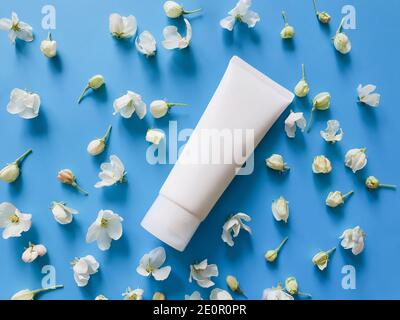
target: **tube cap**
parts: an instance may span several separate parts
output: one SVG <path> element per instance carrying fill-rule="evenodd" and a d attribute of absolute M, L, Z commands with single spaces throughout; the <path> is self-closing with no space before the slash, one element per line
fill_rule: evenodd
<path fill-rule="evenodd" d="M 179 205 L 160 194 L 156 199 L 141 222 L 141 226 L 156 237 L 175 249 L 182 252 L 190 241 L 201 222 L 201 220 Z"/>

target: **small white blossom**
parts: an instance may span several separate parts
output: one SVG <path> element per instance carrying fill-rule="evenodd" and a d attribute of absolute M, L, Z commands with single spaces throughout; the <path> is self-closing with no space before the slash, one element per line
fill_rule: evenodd
<path fill-rule="evenodd" d="M 161 141 L 165 138 L 165 136 L 164 132 L 161 131 L 156 129 L 149 129 L 146 134 L 146 141 L 152 143 L 156 145 L 159 145 Z"/>
<path fill-rule="evenodd" d="M 103 251 L 107 250 L 110 248 L 112 240 L 119 240 L 121 237 L 123 232 L 122 225 L 123 218 L 116 214 L 110 210 L 100 210 L 97 218 L 93 224 L 89 228 L 86 237 L 86 242 L 89 243 L 96 241 L 99 249 Z"/>
<path fill-rule="evenodd" d="M 180 5 L 177 2 L 173 1 L 166 1 L 163 6 L 164 11 L 167 16 L 167 17 L 172 18 L 172 19 L 177 18 L 183 15 L 195 13 L 199 11 L 201 11 L 201 9 L 192 10 L 188 11 L 186 10 Z"/>
<path fill-rule="evenodd" d="M 135 17 L 131 15 L 126 17 L 116 13 L 114 13 L 110 15 L 109 20 L 109 28 L 110 32 L 113 36 L 117 38 L 124 39 L 133 37 L 136 33 L 137 29 L 137 21 Z"/>
<path fill-rule="evenodd" d="M 41 52 L 48 58 L 52 58 L 56 56 L 57 54 L 57 42 L 52 39 L 52 36 L 50 32 L 47 39 L 42 41 L 40 47 Z"/>
<path fill-rule="evenodd" d="M 105 150 L 106 144 L 112 128 L 112 126 L 110 125 L 107 130 L 105 134 L 102 138 L 98 138 L 90 142 L 87 147 L 87 151 L 90 155 L 95 156 L 100 154 Z"/>
<path fill-rule="evenodd" d="M 312 259 L 313 264 L 318 267 L 319 270 L 322 271 L 328 266 L 329 259 L 331 254 L 336 250 L 336 247 L 334 247 L 327 251 L 321 251 L 314 255 Z"/>
<path fill-rule="evenodd" d="M 220 21 L 220 26 L 225 29 L 232 31 L 236 21 L 242 22 L 247 24 L 249 28 L 253 28 L 260 20 L 260 16 L 255 12 L 250 9 L 252 2 L 251 0 L 239 0 L 234 8 L 230 11 L 228 16 Z"/>
<path fill-rule="evenodd" d="M 318 156 L 316 156 L 313 161 L 312 168 L 313 172 L 317 174 L 326 174 L 331 172 L 332 171 L 332 167 L 331 163 L 329 159 L 322 155 Z"/>
<path fill-rule="evenodd" d="M 77 284 L 79 287 L 83 287 L 87 285 L 90 278 L 93 274 L 97 273 L 100 266 L 98 262 L 96 260 L 92 255 L 90 255 L 80 258 L 75 258 L 73 262 L 72 261 L 74 275 L 74 279 Z"/>
<path fill-rule="evenodd" d="M 40 96 L 38 94 L 25 91 L 21 89 L 16 88 L 12 90 L 10 96 L 10 100 L 7 106 L 7 110 L 10 114 L 17 115 L 24 119 L 31 119 L 36 118 L 39 114 L 41 102 Z"/>
<path fill-rule="evenodd" d="M 203 261 L 197 264 L 190 265 L 190 273 L 189 282 L 191 283 L 193 279 L 196 281 L 199 286 L 204 288 L 208 288 L 214 285 L 215 283 L 209 279 L 212 277 L 218 276 L 218 268 L 216 264 L 212 264 L 208 265 L 208 263 L 207 259 L 204 259 Z"/>
<path fill-rule="evenodd" d="M 352 149 L 347 152 L 345 156 L 345 165 L 350 168 L 352 169 L 353 173 L 355 173 L 365 167 L 367 163 L 367 157 L 366 153 L 367 149 L 365 148 L 361 148 L 359 149 Z"/>
<path fill-rule="evenodd" d="M 301 79 L 297 84 L 294 90 L 296 96 L 301 97 L 301 98 L 307 96 L 310 90 L 310 88 L 308 82 L 306 81 L 305 74 L 305 68 L 303 63 L 302 65 L 302 77 Z"/>
<path fill-rule="evenodd" d="M 107 297 L 101 294 L 97 296 L 96 296 L 95 300 L 102 301 L 100 300 L 106 301 L 104 300 L 109 300 Z"/>
<path fill-rule="evenodd" d="M 343 193 L 339 191 L 334 191 L 336 192 L 330 192 L 327 197 L 326 201 L 326 205 L 332 208 L 334 208 L 344 204 L 345 201 L 347 197 L 348 197 L 354 193 L 353 191 L 348 192 L 347 194 L 343 194 Z"/>
<path fill-rule="evenodd" d="M 184 37 L 179 33 L 177 27 L 175 26 L 168 26 L 164 28 L 163 33 L 165 40 L 162 42 L 165 49 L 170 49 L 168 50 L 177 49 L 182 49 L 187 48 L 190 44 L 192 36 L 192 28 L 190 23 L 185 17 L 184 21 L 186 26 L 186 36 Z"/>
<path fill-rule="evenodd" d="M 181 103 L 171 103 L 164 100 L 154 100 L 150 105 L 150 111 L 154 118 L 158 119 L 164 117 L 169 111 L 172 107 L 181 106 L 187 106 L 187 104 Z"/>
<path fill-rule="evenodd" d="M 298 112 L 296 113 L 292 111 L 291 110 L 290 114 L 285 121 L 285 131 L 288 137 L 290 138 L 294 138 L 295 137 L 297 126 L 303 133 L 306 127 L 306 121 L 302 112 Z"/>
<path fill-rule="evenodd" d="M 324 24 L 329 24 L 331 20 L 331 18 L 330 14 L 324 11 L 321 12 L 317 9 L 316 0 L 313 0 L 315 13 L 319 21 Z"/>
<path fill-rule="evenodd" d="M 105 86 L 105 80 L 103 76 L 98 74 L 90 78 L 86 86 L 81 94 L 78 99 L 78 103 L 79 105 L 86 94 L 90 89 L 95 90 L 99 90 L 104 84 Z"/>
<path fill-rule="evenodd" d="M 229 218 L 224 224 L 222 228 L 223 230 L 221 237 L 223 241 L 232 247 L 234 244 L 232 236 L 235 238 L 239 235 L 241 229 L 243 229 L 248 232 L 251 233 L 251 228 L 242 222 L 244 221 L 248 222 L 251 221 L 251 217 L 246 214 L 242 213 L 237 213 Z"/>
<path fill-rule="evenodd" d="M 126 300 L 141 300 L 143 299 L 143 295 L 144 291 L 143 289 L 138 288 L 134 290 L 132 290 L 129 286 L 127 289 L 122 295 L 125 301 Z"/>
<path fill-rule="evenodd" d="M 147 57 L 154 56 L 156 53 L 157 48 L 157 44 L 155 39 L 152 34 L 148 31 L 144 31 L 136 38 L 135 45 L 137 50 L 141 53 Z"/>
<path fill-rule="evenodd" d="M 262 300 L 294 300 L 293 296 L 292 296 L 284 291 L 282 287 L 279 284 L 278 287 L 269 288 L 264 290 L 263 293 Z"/>
<path fill-rule="evenodd" d="M 327 127 L 324 131 L 320 131 L 320 134 L 323 139 L 328 142 L 333 144 L 337 142 L 342 140 L 343 136 L 343 131 L 340 127 L 340 125 L 339 121 L 335 120 L 330 120 L 328 121 L 327 122 Z"/>
<path fill-rule="evenodd" d="M 71 223 L 73 219 L 73 215 L 75 215 L 79 213 L 78 211 L 72 208 L 66 206 L 66 203 L 60 202 L 52 202 L 51 206 L 51 210 L 55 220 L 59 223 L 63 225 Z"/>
<path fill-rule="evenodd" d="M 26 248 L 22 255 L 22 260 L 26 263 L 30 263 L 34 261 L 39 257 L 40 257 L 44 256 L 47 252 L 47 250 L 45 246 L 40 244 L 39 245 L 35 245 L 31 243 L 30 242 L 28 248 Z"/>
<path fill-rule="evenodd" d="M 280 35 L 282 39 L 292 39 L 295 35 L 295 30 L 293 26 L 289 25 L 287 17 L 287 15 L 284 10 L 283 12 L 282 10 L 282 14 L 284 21 L 285 25 L 283 29 L 281 30 Z"/>
<path fill-rule="evenodd" d="M 100 181 L 95 184 L 95 188 L 99 188 L 112 186 L 117 183 L 121 183 L 125 181 L 126 171 L 125 173 L 125 168 L 121 160 L 115 155 L 110 155 L 110 163 L 102 163 L 100 169 L 101 167 L 101 171 L 99 174 Z"/>
<path fill-rule="evenodd" d="M 350 229 L 345 230 L 341 236 L 340 239 L 342 239 L 341 244 L 341 246 L 345 249 L 351 249 L 353 254 L 356 255 L 360 254 L 363 250 L 364 249 L 365 235 L 364 231 L 358 226 L 356 228 Z"/>
<path fill-rule="evenodd" d="M 233 298 L 230 293 L 225 290 L 223 290 L 219 288 L 215 288 L 211 291 L 210 296 L 210 300 L 233 300 Z"/>
<path fill-rule="evenodd" d="M 153 276 L 155 280 L 160 281 L 167 279 L 171 271 L 171 267 L 169 266 L 161 267 L 164 263 L 166 259 L 166 255 L 164 247 L 158 247 L 147 253 L 140 259 L 140 262 L 136 269 L 139 274 L 146 277 Z"/>
<path fill-rule="evenodd" d="M 360 84 L 357 89 L 357 90 L 359 101 L 363 103 L 372 107 L 378 107 L 380 102 L 380 99 L 381 95 L 373 92 L 376 90 L 376 86 L 371 84 L 370 84 L 363 86 Z"/>
<path fill-rule="evenodd" d="M 32 215 L 30 214 L 21 213 L 13 204 L 5 202 L 0 204 L 0 228 L 4 228 L 2 235 L 3 239 L 7 239 L 11 237 L 20 237 L 23 232 L 27 232 L 31 227 L 32 223 L 31 221 Z"/>
<path fill-rule="evenodd" d="M 33 41 L 33 31 L 32 27 L 28 24 L 19 20 L 18 15 L 13 11 L 11 19 L 5 18 L 0 19 L 0 30 L 8 32 L 8 37 L 11 43 L 14 44 L 17 38 L 24 41 L 29 42 Z"/>
<path fill-rule="evenodd" d="M 277 222 L 278 221 L 283 221 L 287 223 L 289 216 L 289 202 L 282 196 L 272 202 L 272 211 L 273 215 Z"/>
<path fill-rule="evenodd" d="M 270 157 L 265 160 L 266 162 L 266 166 L 272 169 L 280 172 L 284 172 L 288 170 L 289 170 L 289 168 L 285 162 L 282 156 L 278 154 L 272 154 Z"/>
<path fill-rule="evenodd" d="M 333 43 L 336 50 L 342 54 L 346 54 L 350 52 L 352 47 L 351 43 L 348 37 L 345 33 L 342 32 L 342 29 L 345 18 L 343 18 L 335 35 L 333 38 Z"/>
<path fill-rule="evenodd" d="M 20 167 L 22 161 L 31 153 L 32 153 L 32 149 L 30 149 L 27 151 L 18 158 L 13 162 L 7 165 L 3 168 L 0 171 L 0 180 L 1 180 L 7 183 L 12 183 L 16 181 L 19 177 L 21 172 Z"/>
<path fill-rule="evenodd" d="M 203 300 L 199 292 L 198 291 L 194 291 L 191 295 L 185 295 L 185 300 Z"/>
<path fill-rule="evenodd" d="M 34 300 L 36 296 L 37 295 L 43 292 L 45 292 L 50 290 L 54 290 L 65 287 L 62 285 L 57 285 L 55 286 L 49 287 L 35 290 L 25 289 L 18 292 L 14 294 L 11 298 L 11 300 L 21 300 L 19 301 L 26 300 L 24 301 Z"/>
<path fill-rule="evenodd" d="M 113 105 L 114 111 L 113 115 L 120 114 L 124 118 L 130 118 L 135 112 L 139 119 L 143 119 L 147 113 L 147 109 L 146 105 L 139 94 L 131 91 L 127 91 L 127 94 L 122 96 L 114 101 Z"/>

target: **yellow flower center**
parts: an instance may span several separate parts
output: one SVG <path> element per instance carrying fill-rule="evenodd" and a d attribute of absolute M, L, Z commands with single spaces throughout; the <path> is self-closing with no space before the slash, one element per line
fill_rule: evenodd
<path fill-rule="evenodd" d="M 15 223 L 15 224 L 19 223 L 20 219 L 15 213 L 14 215 L 13 215 L 8 219 L 12 222 L 10 223 Z"/>
<path fill-rule="evenodd" d="M 132 294 L 129 296 L 129 300 L 137 300 L 137 295 L 136 294 Z"/>
<path fill-rule="evenodd" d="M 149 264 L 146 268 L 146 270 L 148 273 L 152 273 L 154 270 L 154 268 L 150 265 Z"/>
<path fill-rule="evenodd" d="M 107 228 L 108 226 L 109 221 L 106 219 L 102 218 L 101 221 L 100 226 L 103 228 Z"/>

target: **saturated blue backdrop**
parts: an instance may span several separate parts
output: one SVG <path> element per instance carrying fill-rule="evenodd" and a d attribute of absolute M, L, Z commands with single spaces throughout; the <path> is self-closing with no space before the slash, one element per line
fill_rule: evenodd
<path fill-rule="evenodd" d="M 184 294 L 198 290 L 207 298 L 210 291 L 188 283 L 189 264 L 205 258 L 219 266 L 220 276 L 216 280 L 217 287 L 226 288 L 225 275 L 235 274 L 250 298 L 259 299 L 263 290 L 292 275 L 296 276 L 303 291 L 311 293 L 318 299 L 399 298 L 399 246 L 400 205 L 398 193 L 387 189 L 372 193 L 365 190 L 362 180 L 371 173 L 390 183 L 399 183 L 398 155 L 398 83 L 400 46 L 395 40 L 398 36 L 397 13 L 400 9 L 399 1 L 356 0 L 319 1 L 319 6 L 334 15 L 331 27 L 322 27 L 315 19 L 311 1 L 255 1 L 253 6 L 263 19 L 254 30 L 238 24 L 233 33 L 222 30 L 219 23 L 236 1 L 184 1 L 187 8 L 203 7 L 203 13 L 190 18 L 193 28 L 193 42 L 188 50 L 168 52 L 161 46 L 163 26 L 183 21 L 170 21 L 164 14 L 161 1 L 102 1 L 88 0 L 76 2 L 56 0 L 14 1 L 2 0 L 0 17 L 9 17 L 12 9 L 33 26 L 36 38 L 33 43 L 10 45 L 5 32 L 0 33 L 0 161 L 2 165 L 11 161 L 28 148 L 35 151 L 24 163 L 22 177 L 13 185 L 0 184 L 0 201 L 10 201 L 23 211 L 33 214 L 33 228 L 20 239 L 0 240 L 0 298 L 5 299 L 20 289 L 40 287 L 42 265 L 53 264 L 57 271 L 57 282 L 65 285 L 65 289 L 43 295 L 42 299 L 92 299 L 99 293 L 118 300 L 127 286 L 144 288 L 148 300 L 157 289 L 172 299 L 182 299 Z M 301 63 L 305 63 L 312 96 L 321 91 L 330 91 L 333 97 L 331 110 L 317 114 L 311 134 L 300 134 L 292 141 L 286 137 L 283 128 L 286 111 L 255 152 L 255 171 L 253 175 L 237 177 L 182 254 L 166 246 L 168 263 L 173 270 L 169 280 L 159 282 L 139 276 L 135 270 L 141 256 L 161 243 L 138 225 L 171 169 L 170 165 L 149 166 L 145 157 L 148 145 L 144 140 L 145 130 L 151 126 L 167 129 L 169 120 L 177 120 L 179 129 L 195 126 L 223 74 L 230 57 L 235 54 L 240 56 L 281 84 L 292 89 L 299 79 Z M 149 115 L 143 122 L 134 117 L 128 121 L 112 114 L 112 102 L 128 90 L 139 92 L 147 103 L 158 98 L 188 103 L 191 107 L 172 111 L 167 118 L 155 122 Z M 151 60 L 139 55 L 131 42 L 113 40 L 108 31 L 108 18 L 111 12 L 137 16 L 140 31 L 150 30 L 159 43 L 157 56 Z M 84 240 L 87 229 L 100 209 L 111 209 L 124 217 L 124 236 L 106 252 L 101 252 L 95 244 L 87 245 Z M 312 256 L 320 249 L 326 249 L 339 244 L 338 238 L 344 229 L 360 225 L 367 233 L 365 252 L 356 257 L 340 248 L 332 257 L 328 270 L 321 274 L 311 263 Z M 33 121 L 25 121 L 6 112 L 10 91 L 15 87 L 26 88 L 42 95 L 41 115 Z M 341 19 L 341 7 L 352 3 L 357 9 L 357 30 L 347 30 L 354 48 L 349 56 L 341 56 L 334 51 L 330 39 Z M 100 164 L 111 154 L 117 154 L 126 165 L 129 183 L 104 190 L 94 189 Z M 59 58 L 50 61 L 43 57 L 39 49 L 40 42 L 48 33 L 41 28 L 41 7 L 50 3 L 57 8 L 57 28 L 52 32 L 59 45 Z M 232 249 L 220 240 L 222 224 L 228 215 L 241 211 L 252 215 L 253 236 L 242 233 Z M 70 262 L 74 257 L 93 254 L 101 264 L 100 273 L 94 276 L 86 288 L 79 289 L 74 282 Z M 356 104 L 356 88 L 359 83 L 376 83 L 383 99 L 380 108 L 374 109 Z M 367 168 L 355 175 L 343 165 L 344 152 L 353 147 L 367 147 L 369 159 Z M 52 200 L 65 201 L 81 213 L 71 225 L 60 226 L 53 220 L 49 207 Z M 327 145 L 318 134 L 329 119 L 339 119 L 345 132 L 344 140 L 336 145 Z M 98 158 L 92 158 L 86 152 L 87 142 L 102 135 L 109 123 L 114 127 L 107 152 Z M 282 194 L 290 201 L 291 215 L 287 226 L 274 222 L 270 208 L 271 201 Z M 55 176 L 61 168 L 71 168 L 91 195 L 85 197 L 58 182 Z M 103 74 L 107 81 L 106 89 L 94 94 L 89 94 L 79 107 L 76 100 L 88 78 L 97 73 Z M 28 241 L 46 244 L 49 255 L 32 264 L 21 263 L 20 256 Z M 352 190 L 356 192 L 341 209 L 329 210 L 323 203 L 330 190 Z M 265 168 L 264 159 L 272 153 L 283 154 L 292 169 L 289 174 L 281 176 Z M 325 153 L 332 161 L 334 172 L 324 177 L 313 175 L 311 165 L 313 156 Z M 283 23 L 280 13 L 284 8 L 297 32 L 294 42 L 283 42 L 278 35 Z M 357 290 L 343 290 L 341 268 L 347 264 L 355 266 L 357 273 Z M 290 238 L 275 265 L 267 265 L 263 257 L 265 251 L 276 246 L 286 234 Z M 310 104 L 297 99 L 290 108 L 309 114 Z"/>

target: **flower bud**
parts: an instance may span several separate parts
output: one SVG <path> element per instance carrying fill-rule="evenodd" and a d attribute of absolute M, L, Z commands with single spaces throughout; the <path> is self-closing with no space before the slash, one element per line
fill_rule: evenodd
<path fill-rule="evenodd" d="M 314 173 L 319 174 L 326 174 L 332 171 L 332 168 L 331 163 L 329 159 L 322 155 L 320 156 L 315 157 L 312 165 L 312 169 Z"/>
<path fill-rule="evenodd" d="M 331 16 L 326 12 L 318 12 L 317 16 L 319 21 L 322 23 L 327 24 L 329 24 L 331 20 Z"/>
<path fill-rule="evenodd" d="M 57 54 L 57 45 L 56 41 L 48 39 L 47 40 L 43 40 L 41 43 L 40 48 L 41 51 L 46 57 L 51 58 L 55 57 Z"/>
<path fill-rule="evenodd" d="M 282 196 L 272 202 L 272 211 L 274 218 L 278 221 L 284 221 L 286 224 L 289 217 L 289 208 L 288 201 Z"/>
<path fill-rule="evenodd" d="M 92 141 L 88 144 L 87 151 L 90 155 L 95 156 L 101 154 L 105 149 L 105 141 L 102 139 L 96 139 Z"/>
<path fill-rule="evenodd" d="M 162 131 L 154 129 L 149 129 L 146 134 L 146 141 L 154 144 L 157 145 L 165 138 L 165 134 Z"/>
<path fill-rule="evenodd" d="M 0 180 L 1 180 L 8 183 L 12 183 L 17 180 L 20 174 L 20 170 L 18 164 L 14 163 L 12 163 L 0 170 Z"/>
<path fill-rule="evenodd" d="M 97 296 L 96 296 L 95 300 L 105 300 L 103 301 L 108 300 L 110 300 L 108 298 L 101 294 Z"/>
<path fill-rule="evenodd" d="M 282 29 L 282 30 L 280 34 L 281 38 L 284 39 L 291 39 L 293 38 L 295 34 L 295 30 L 293 26 L 287 25 Z"/>
<path fill-rule="evenodd" d="M 266 160 L 266 166 L 270 168 L 277 171 L 283 172 L 289 169 L 289 168 L 284 161 L 283 157 L 281 155 L 277 154 L 273 154 L 272 156 L 267 159 Z"/>
<path fill-rule="evenodd" d="M 90 88 L 95 90 L 100 88 L 101 86 L 105 84 L 105 81 L 103 76 L 101 75 L 96 75 L 89 79 L 88 85 Z"/>
<path fill-rule="evenodd" d="M 318 267 L 321 271 L 325 269 L 327 267 L 329 260 L 329 258 L 330 254 L 337 248 L 333 248 L 328 251 L 327 252 L 323 251 L 318 252 L 312 259 L 313 264 Z"/>
<path fill-rule="evenodd" d="M 239 284 L 237 280 L 234 276 L 229 275 L 229 276 L 226 277 L 226 282 L 229 288 L 234 292 L 236 292 L 239 288 Z"/>
<path fill-rule="evenodd" d="M 184 12 L 183 7 L 174 1 L 166 1 L 163 6 L 164 10 L 166 14 L 169 18 L 176 18 L 180 17 L 183 13 Z"/>
<path fill-rule="evenodd" d="M 278 254 L 277 250 L 268 250 L 265 254 L 265 256 L 264 256 L 267 261 L 272 263 L 273 262 L 275 261 L 278 255 Z"/>
<path fill-rule="evenodd" d="M 301 97 L 306 97 L 310 90 L 310 88 L 306 80 L 302 79 L 303 80 L 300 80 L 296 86 L 294 91 L 296 95 L 296 96 Z"/>
<path fill-rule="evenodd" d="M 159 292 L 155 292 L 153 296 L 153 299 L 151 300 L 166 300 L 166 297 L 163 293 Z"/>
<path fill-rule="evenodd" d="M 351 50 L 351 44 L 349 39 L 347 35 L 343 33 L 337 33 L 334 38 L 333 40 L 335 49 L 343 54 L 346 54 L 350 52 Z"/>
<path fill-rule="evenodd" d="M 314 97 L 313 102 L 313 108 L 320 110 L 325 110 L 329 109 L 331 100 L 331 96 L 330 93 L 326 92 L 323 92 Z"/>
<path fill-rule="evenodd" d="M 374 176 L 370 176 L 366 179 L 365 183 L 366 187 L 370 190 L 375 190 L 379 188 L 389 188 L 396 189 L 396 185 L 388 184 L 381 184 L 379 180 L 375 177 Z"/>
<path fill-rule="evenodd" d="M 298 284 L 297 280 L 293 277 L 290 277 L 286 279 L 285 283 L 285 287 L 288 293 L 292 295 L 294 295 L 298 294 Z"/>
<path fill-rule="evenodd" d="M 363 169 L 366 165 L 368 161 L 367 156 L 366 154 L 367 150 L 366 148 L 356 148 L 348 151 L 345 156 L 345 165 L 351 169 L 352 169 L 353 173 L 355 173 L 358 171 Z"/>
<path fill-rule="evenodd" d="M 59 172 L 57 177 L 59 181 L 65 184 L 72 185 L 74 184 L 76 179 L 73 173 L 70 169 L 64 169 Z"/>
<path fill-rule="evenodd" d="M 336 192 L 330 192 L 326 200 L 326 205 L 330 207 L 334 208 L 344 203 L 344 201 L 342 193 L 338 191 L 334 191 Z"/>
<path fill-rule="evenodd" d="M 166 115 L 169 110 L 169 107 L 167 102 L 163 100 L 156 100 L 152 102 L 150 106 L 150 110 L 154 118 L 161 118 Z"/>

